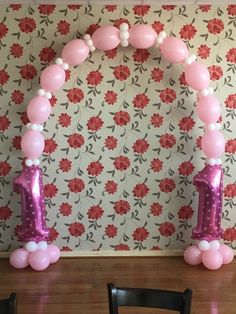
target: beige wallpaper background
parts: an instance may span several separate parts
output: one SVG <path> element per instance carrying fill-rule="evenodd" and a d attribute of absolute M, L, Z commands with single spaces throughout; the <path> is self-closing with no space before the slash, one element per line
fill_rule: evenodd
<path fill-rule="evenodd" d="M 50 240 L 60 246 L 62 250 L 92 251 L 127 250 L 170 250 L 183 249 L 191 243 L 191 229 L 196 224 L 198 195 L 192 183 L 193 176 L 204 166 L 204 157 L 200 145 L 200 138 L 203 133 L 202 126 L 195 112 L 196 95 L 186 85 L 183 75 L 183 68 L 164 61 L 156 47 L 149 50 L 136 50 L 131 47 L 119 48 L 109 52 L 95 51 L 83 65 L 67 70 L 67 81 L 62 90 L 56 93 L 51 101 L 53 108 L 51 116 L 43 128 L 46 144 L 41 164 L 44 174 L 47 215 L 47 224 L 50 229 Z M 198 59 L 208 66 L 215 91 L 222 104 L 222 127 L 226 141 L 226 152 L 223 161 L 225 171 L 224 190 L 224 204 L 222 220 L 225 242 L 234 248 L 236 237 L 236 215 L 235 210 L 236 198 L 236 140 L 235 136 L 236 98 L 235 88 L 236 76 L 236 6 L 71 6 L 30 6 L 12 5 L 0 7 L 0 167 L 0 251 L 8 251 L 19 246 L 16 235 L 20 220 L 20 198 L 12 186 L 13 178 L 21 171 L 23 156 L 20 150 L 20 140 L 27 122 L 25 111 L 29 100 L 34 96 L 39 87 L 38 82 L 42 69 L 59 57 L 64 44 L 74 38 L 83 36 L 86 32 L 91 34 L 98 26 L 109 24 L 119 26 L 124 20 L 130 24 L 143 23 L 151 24 L 158 33 L 164 29 L 169 35 L 181 37 L 188 46 L 190 51 L 197 54 Z"/>

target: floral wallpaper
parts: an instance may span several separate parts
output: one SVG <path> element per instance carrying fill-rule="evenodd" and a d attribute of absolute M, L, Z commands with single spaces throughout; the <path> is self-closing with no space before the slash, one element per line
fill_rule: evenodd
<path fill-rule="evenodd" d="M 120 47 L 110 51 L 96 51 L 80 66 L 67 70 L 67 80 L 62 90 L 56 93 L 51 100 L 53 110 L 50 118 L 44 126 L 45 148 L 41 161 L 44 177 L 47 217 L 47 225 L 50 229 L 50 241 L 56 243 L 63 250 L 93 251 L 126 250 L 182 250 L 192 242 L 191 229 L 196 225 L 198 194 L 192 183 L 193 177 L 204 166 L 204 157 L 199 143 L 203 132 L 202 125 L 195 112 L 196 94 L 187 86 L 183 73 L 183 67 L 170 64 L 162 58 L 158 49 L 154 48 L 147 50 Z M 214 90 L 222 105 L 222 127 L 226 141 L 226 151 L 223 161 L 225 172 L 222 224 L 225 242 L 234 248 L 236 244 L 236 178 L 236 140 L 235 136 L 236 100 L 235 86 L 236 76 L 236 6 L 176 6 L 172 5 L 158 6 L 122 6 L 38 5 L 30 6 L 13 4 L 8 6 L 1 6 L 0 17 L 0 137 L 1 144 L 0 157 L 0 251 L 8 251 L 20 245 L 17 240 L 21 212 L 19 194 L 13 188 L 12 181 L 22 169 L 23 157 L 20 148 L 20 141 L 27 122 L 26 109 L 28 101 L 36 94 L 41 70 L 60 56 L 64 44 L 74 38 L 93 33 L 99 25 L 111 24 L 118 27 L 123 21 L 131 24 L 150 23 L 157 33 L 164 30 L 170 35 L 180 37 L 199 60 L 208 66 Z"/>

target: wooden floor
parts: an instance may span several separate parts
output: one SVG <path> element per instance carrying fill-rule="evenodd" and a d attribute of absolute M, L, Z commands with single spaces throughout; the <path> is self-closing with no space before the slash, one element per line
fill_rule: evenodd
<path fill-rule="evenodd" d="M 96 258 L 73 258 L 62 259 L 56 264 L 52 265 L 43 272 L 35 272 L 29 268 L 25 270 L 16 270 L 11 268 L 7 259 L 0 259 L 0 298 L 4 298 L 13 291 L 17 293 L 18 301 L 18 314 L 108 314 L 106 283 L 111 282 L 121 286 L 143 287 L 176 290 L 183 290 L 188 287 L 193 289 L 192 314 L 236 314 L 236 262 L 223 266 L 220 270 L 214 271 L 207 270 L 202 267 L 192 267 L 186 264 L 181 257 L 116 257 Z M 120 313 L 175 313 L 154 310 L 129 311 Z"/>

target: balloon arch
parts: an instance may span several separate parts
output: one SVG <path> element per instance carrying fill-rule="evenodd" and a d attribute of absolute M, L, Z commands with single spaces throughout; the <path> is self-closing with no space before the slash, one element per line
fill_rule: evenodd
<path fill-rule="evenodd" d="M 220 116 L 221 110 L 219 101 L 213 94 L 213 90 L 210 86 L 210 76 L 208 70 L 203 64 L 196 62 L 196 56 L 189 53 L 187 46 L 181 39 L 167 36 L 165 32 L 156 33 L 150 25 L 134 25 L 129 28 L 129 24 L 123 23 L 119 29 L 113 26 L 103 26 L 97 29 L 92 36 L 86 34 L 83 39 L 75 39 L 66 44 L 63 49 L 61 58 L 56 59 L 56 64 L 50 65 L 42 71 L 40 79 L 41 88 L 37 91 L 37 95 L 30 100 L 27 109 L 27 114 L 30 122 L 27 126 L 28 130 L 24 133 L 21 143 L 22 152 L 26 158 L 24 167 L 20 175 L 14 180 L 14 184 L 21 190 L 21 203 L 22 225 L 19 235 L 19 240 L 25 243 L 24 248 L 17 249 L 11 253 L 10 262 L 13 267 L 20 269 L 30 266 L 37 271 L 41 271 L 47 268 L 49 264 L 57 261 L 60 256 L 60 250 L 56 245 L 47 244 L 48 230 L 46 226 L 45 212 L 44 191 L 42 180 L 42 172 L 38 158 L 44 151 L 44 139 L 41 133 L 43 129 L 42 125 L 49 117 L 51 110 L 50 99 L 53 93 L 60 89 L 65 82 L 65 72 L 70 65 L 74 66 L 83 63 L 91 52 L 97 48 L 104 51 L 114 49 L 120 44 L 124 48 L 130 44 L 134 47 L 140 49 L 146 49 L 154 46 L 159 48 L 164 58 L 170 62 L 183 64 L 186 81 L 190 87 L 198 91 L 197 114 L 204 124 L 204 133 L 201 143 L 202 149 L 207 157 L 205 167 L 194 178 L 193 183 L 198 187 L 199 199 L 197 225 L 192 231 L 192 238 L 198 240 L 198 244 L 190 246 L 185 250 L 184 255 L 186 262 L 192 265 L 203 263 L 206 268 L 213 270 L 220 268 L 222 264 L 229 264 L 233 259 L 233 250 L 224 244 L 220 244 L 219 240 L 222 236 L 221 222 L 223 179 L 223 173 L 220 156 L 224 153 L 225 143 L 223 135 L 219 130 L 221 125 L 217 122 Z"/>

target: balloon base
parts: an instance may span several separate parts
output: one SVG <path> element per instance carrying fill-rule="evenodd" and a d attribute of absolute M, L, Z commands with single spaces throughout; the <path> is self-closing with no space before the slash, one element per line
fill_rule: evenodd
<path fill-rule="evenodd" d="M 207 269 L 212 270 L 216 270 L 220 268 L 224 264 L 228 264 L 232 262 L 234 258 L 234 252 L 231 248 L 224 244 L 220 244 L 219 240 L 214 240 L 210 242 L 205 241 L 207 240 L 202 240 L 196 245 L 189 246 L 184 252 L 184 258 L 187 263 L 191 265 L 198 265 L 202 263 Z"/>
<path fill-rule="evenodd" d="M 31 266 L 34 270 L 38 271 L 42 271 L 46 269 L 49 265 L 58 261 L 60 257 L 60 249 L 56 245 L 50 244 L 48 245 L 46 241 L 42 241 L 38 243 L 31 241 L 25 244 L 24 248 L 20 248 L 13 251 L 10 256 L 10 263 L 14 268 L 19 269 L 23 269 L 29 266 Z"/>

